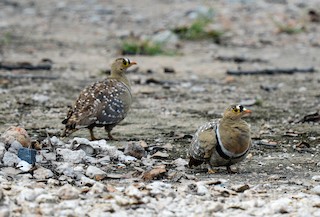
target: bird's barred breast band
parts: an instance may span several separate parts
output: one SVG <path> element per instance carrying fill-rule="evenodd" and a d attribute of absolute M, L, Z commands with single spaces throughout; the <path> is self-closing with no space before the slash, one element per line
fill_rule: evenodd
<path fill-rule="evenodd" d="M 246 155 L 249 150 L 249 148 L 242 153 L 238 154 L 234 154 L 226 149 L 223 144 L 221 140 L 220 134 L 219 131 L 219 125 L 217 122 L 216 133 L 216 138 L 217 142 L 216 149 L 217 153 L 223 158 L 227 160 L 234 159 L 238 159 Z"/>

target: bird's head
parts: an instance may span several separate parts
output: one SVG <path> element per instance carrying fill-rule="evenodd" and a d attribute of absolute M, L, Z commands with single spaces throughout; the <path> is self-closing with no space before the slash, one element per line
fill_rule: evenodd
<path fill-rule="evenodd" d="M 226 109 L 223 116 L 225 118 L 235 119 L 239 119 L 246 116 L 250 115 L 253 112 L 250 110 L 245 108 L 244 106 L 240 105 L 232 105 L 227 108 Z"/>
<path fill-rule="evenodd" d="M 114 72 L 125 72 L 127 68 L 128 68 L 133 65 L 137 64 L 136 62 L 132 61 L 131 61 L 127 58 L 118 58 L 112 63 L 111 68 L 111 73 Z"/>

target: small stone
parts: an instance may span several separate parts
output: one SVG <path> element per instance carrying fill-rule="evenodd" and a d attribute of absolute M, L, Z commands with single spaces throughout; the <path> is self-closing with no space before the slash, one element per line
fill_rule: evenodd
<path fill-rule="evenodd" d="M 17 155 L 20 149 L 24 147 L 17 141 L 15 139 L 11 144 L 8 150 L 8 151 L 13 153 Z"/>
<path fill-rule="evenodd" d="M 73 151 L 69 149 L 64 149 L 58 148 L 57 150 L 57 154 L 63 156 L 61 157 L 65 160 L 64 161 L 72 163 L 81 163 L 86 156 L 86 154 L 83 150 L 79 150 Z"/>
<path fill-rule="evenodd" d="M 78 199 L 80 194 L 80 191 L 74 187 L 69 184 L 67 184 L 63 186 L 58 190 L 58 195 L 60 199 L 67 200 L 69 200 Z"/>
<path fill-rule="evenodd" d="M 124 153 L 125 155 L 129 155 L 134 157 L 138 159 L 140 159 L 146 155 L 145 149 L 138 143 L 134 142 L 132 143 L 128 143 L 125 148 Z"/>
<path fill-rule="evenodd" d="M 23 160 L 21 160 L 16 167 L 18 169 L 19 169 L 24 172 L 30 171 L 30 170 L 32 167 L 32 165 L 27 162 Z"/>
<path fill-rule="evenodd" d="M 10 152 L 5 152 L 4 156 L 3 157 L 3 165 L 11 167 L 13 167 L 13 166 L 18 164 L 21 160 L 18 156 Z"/>
<path fill-rule="evenodd" d="M 175 70 L 171 67 L 164 67 L 164 73 L 175 73 Z"/>
<path fill-rule="evenodd" d="M 279 213 L 283 214 L 286 213 L 290 213 L 292 208 L 291 203 L 292 205 L 292 200 L 291 200 L 288 198 L 281 198 L 279 199 L 274 201 L 269 205 L 269 209 L 273 211 L 274 214 Z"/>
<path fill-rule="evenodd" d="M 7 206 L 1 206 L 0 209 L 0 216 L 3 217 L 10 217 L 11 216 L 9 207 Z"/>
<path fill-rule="evenodd" d="M 24 128 L 20 127 L 11 126 L 1 135 L 0 139 L 6 144 L 12 144 L 15 140 L 19 142 L 22 146 L 27 148 L 31 146 L 31 141 L 30 137 L 27 132 Z"/>
<path fill-rule="evenodd" d="M 201 182 L 199 182 L 195 185 L 197 186 L 197 190 L 196 191 L 198 195 L 204 195 L 208 193 L 208 188 Z"/>
<path fill-rule="evenodd" d="M 130 185 L 130 186 L 126 188 L 124 193 L 128 196 L 137 198 L 138 199 L 142 198 L 144 195 L 138 188 L 132 185 Z"/>
<path fill-rule="evenodd" d="M 105 178 L 108 175 L 105 172 L 98 168 L 94 166 L 92 166 L 90 165 L 87 169 L 85 174 L 87 174 L 85 175 L 98 181 L 99 181 Z"/>
<path fill-rule="evenodd" d="M 54 175 L 52 171 L 43 167 L 39 166 L 38 167 L 34 172 L 33 174 L 34 178 L 41 180 L 52 178 Z"/>
<path fill-rule="evenodd" d="M 239 193 L 243 192 L 251 188 L 248 186 L 250 185 L 246 184 L 244 185 L 239 185 L 231 187 L 231 189 Z"/>
<path fill-rule="evenodd" d="M 158 151 L 151 156 L 153 158 L 161 158 L 159 159 L 164 158 L 168 158 L 169 156 L 169 154 L 164 152 Z"/>
<path fill-rule="evenodd" d="M 5 144 L 4 143 L 0 142 L 0 161 L 2 161 L 5 151 L 6 153 Z"/>
<path fill-rule="evenodd" d="M 320 196 L 320 185 L 318 185 L 316 186 L 310 190 L 312 193 L 317 195 Z"/>
<path fill-rule="evenodd" d="M 317 176 L 313 176 L 312 179 L 313 180 L 319 182 L 320 182 L 320 175 L 315 175 Z"/>

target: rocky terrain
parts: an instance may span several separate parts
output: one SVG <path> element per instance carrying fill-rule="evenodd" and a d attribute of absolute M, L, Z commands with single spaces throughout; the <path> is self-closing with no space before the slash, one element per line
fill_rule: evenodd
<path fill-rule="evenodd" d="M 0 216 L 239 216 L 320 216 L 320 73 L 320 6 L 317 0 L 260 0 L 195 1 L 187 0 L 161 1 L 137 0 L 133 2 L 117 1 L 53 1 L 25 0 L 25 1 L 0 1 L 0 130 L 1 135 L 0 152 Z M 81 90 L 87 85 L 107 77 L 111 61 L 120 56 L 126 56 L 139 64 L 128 73 L 132 85 L 134 101 L 128 116 L 112 131 L 118 141 L 108 141 L 106 131 L 97 128 L 94 133 L 102 140 L 88 141 L 89 133 L 86 129 L 78 131 L 66 138 L 59 137 L 64 126 L 61 122 Z M 216 174 L 208 174 L 205 165 L 193 169 L 188 168 L 187 150 L 192 137 L 198 126 L 209 120 L 221 117 L 223 110 L 231 103 L 241 103 L 254 112 L 246 119 L 252 130 L 253 146 L 246 160 L 232 167 L 239 173 L 229 175 L 225 168 L 219 168 Z M 163 50 L 157 56 L 150 53 L 136 54 L 130 50 L 123 49 L 126 41 L 144 44 L 140 51 L 145 50 L 148 43 L 158 44 Z M 25 142 L 36 149 L 36 164 L 32 165 L 21 161 L 19 151 Z M 180 34 L 204 16 L 206 25 L 189 35 Z M 7 128 L 18 125 L 22 140 L 15 141 Z"/>

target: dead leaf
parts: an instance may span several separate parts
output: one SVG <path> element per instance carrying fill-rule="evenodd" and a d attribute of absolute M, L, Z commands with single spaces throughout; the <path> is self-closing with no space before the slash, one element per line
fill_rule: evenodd
<path fill-rule="evenodd" d="M 144 181 L 148 181 L 152 180 L 156 178 L 158 178 L 165 173 L 166 173 L 165 165 L 162 165 L 158 167 L 145 172 L 142 177 L 142 178 Z"/>

